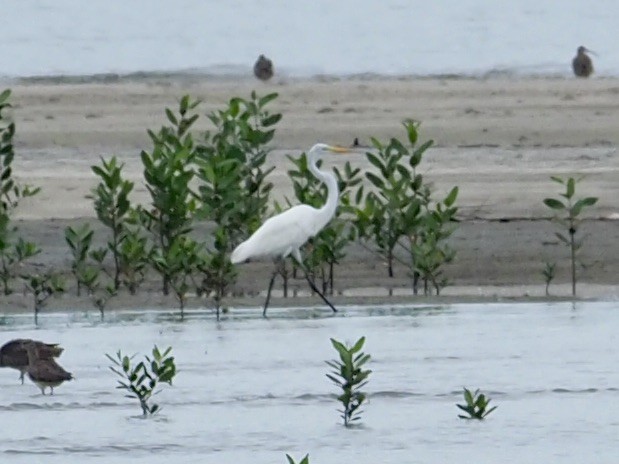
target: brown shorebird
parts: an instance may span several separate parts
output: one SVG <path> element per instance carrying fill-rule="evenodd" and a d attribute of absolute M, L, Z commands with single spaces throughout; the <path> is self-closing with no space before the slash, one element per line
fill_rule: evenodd
<path fill-rule="evenodd" d="M 592 51 L 583 46 L 579 46 L 577 50 L 577 54 L 572 61 L 572 65 L 575 76 L 580 77 L 589 77 L 593 72 L 593 64 L 591 58 L 586 54 L 589 53 L 595 54 Z"/>
<path fill-rule="evenodd" d="M 0 367 L 10 367 L 19 370 L 21 383 L 24 384 L 24 375 L 27 370 L 29 362 L 26 347 L 27 344 L 33 344 L 37 347 L 39 355 L 42 359 L 52 359 L 61 355 L 64 349 L 57 344 L 49 344 L 34 340 L 28 339 L 16 339 L 8 342 L 0 348 Z"/>
<path fill-rule="evenodd" d="M 261 54 L 257 60 L 254 65 L 254 75 L 259 79 L 264 81 L 268 80 L 273 76 L 274 72 L 273 65 L 272 61 Z"/>
<path fill-rule="evenodd" d="M 64 381 L 73 380 L 73 375 L 61 367 L 53 358 L 47 359 L 41 359 L 38 346 L 33 343 L 25 344 L 29 363 L 26 371 L 30 380 L 40 388 L 43 395 L 45 395 L 45 389 L 49 387 L 53 396 L 53 388 L 61 385 Z"/>

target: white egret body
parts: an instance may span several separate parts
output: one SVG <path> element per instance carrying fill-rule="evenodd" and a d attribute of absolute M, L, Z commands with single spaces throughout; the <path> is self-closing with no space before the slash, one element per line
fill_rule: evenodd
<path fill-rule="evenodd" d="M 351 151 L 345 148 L 318 143 L 311 148 L 308 153 L 308 166 L 313 175 L 325 184 L 328 192 L 327 201 L 320 209 L 304 204 L 298 205 L 268 219 L 245 241 L 237 246 L 231 256 L 231 263 L 236 264 L 241 263 L 253 258 L 260 258 L 269 257 L 277 260 L 292 255 L 303 269 L 303 263 L 300 251 L 300 247 L 324 228 L 333 217 L 335 213 L 339 197 L 339 192 L 336 178 L 332 173 L 320 171 L 316 165 L 322 154 L 327 152 L 340 153 L 346 153 Z M 334 307 L 314 285 L 308 277 L 306 272 L 306 277 L 313 290 L 335 311 Z M 277 271 L 273 274 L 268 291 L 264 311 L 266 313 L 272 287 Z"/>

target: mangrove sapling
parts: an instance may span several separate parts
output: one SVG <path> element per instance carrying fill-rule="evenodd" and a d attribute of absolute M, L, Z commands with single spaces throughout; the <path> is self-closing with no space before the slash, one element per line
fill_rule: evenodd
<path fill-rule="evenodd" d="M 87 222 L 78 227 L 67 226 L 64 231 L 65 236 L 65 240 L 69 247 L 72 254 L 71 271 L 76 280 L 76 288 L 77 296 L 81 296 L 81 289 L 84 283 L 81 279 L 84 267 L 86 266 L 88 256 L 92 242 L 94 232 Z"/>
<path fill-rule="evenodd" d="M 420 163 L 424 153 L 434 142 L 431 140 L 415 148 L 418 138 L 417 123 L 406 120 L 403 124 L 406 130 L 411 149 L 394 137 L 386 145 L 373 137 L 371 141 L 376 153 L 366 152 L 366 158 L 376 168 L 375 172 L 369 171 L 365 174 L 372 188 L 365 196 L 363 205 L 356 210 L 357 218 L 356 223 L 360 237 L 367 240 L 371 239 L 376 246 L 378 252 L 387 260 L 388 277 L 394 277 L 395 248 L 401 239 L 416 235 L 423 204 L 428 199 L 421 196 L 419 192 L 424 192 L 422 176 L 414 171 Z"/>
<path fill-rule="evenodd" d="M 331 343 L 338 353 L 340 358 L 339 360 L 325 361 L 329 366 L 333 368 L 332 374 L 325 374 L 332 382 L 343 391 L 337 398 L 343 408 L 339 411 L 346 427 L 359 420 L 361 412 L 360 407 L 366 399 L 366 394 L 360 390 L 367 384 L 371 370 L 363 370 L 362 368 L 370 359 L 370 355 L 365 354 L 361 351 L 365 341 L 365 337 L 361 337 L 353 346 L 346 345 L 332 338 Z"/>
<path fill-rule="evenodd" d="M 405 262 L 413 279 L 413 289 L 417 294 L 417 284 L 420 277 L 424 280 L 424 293 L 429 293 L 428 283 L 432 285 L 438 294 L 447 281 L 441 277 L 443 265 L 453 259 L 456 252 L 445 244 L 446 239 L 453 233 L 456 212 L 455 201 L 458 194 L 458 187 L 453 187 L 443 201 L 435 202 L 432 197 L 432 189 L 417 170 L 427 149 L 433 145 L 432 139 L 417 147 L 419 122 L 407 120 L 403 124 L 407 134 L 410 149 L 397 139 L 392 138 L 386 145 L 375 139 L 371 140 L 376 153 L 366 152 L 367 160 L 376 168 L 376 172 L 367 172 L 366 176 L 373 189 L 365 195 L 363 206 L 356 209 L 357 219 L 356 223 L 360 238 L 372 239 L 378 251 L 387 260 L 388 276 L 393 277 L 393 265 L 395 261 Z M 395 251 L 397 246 L 405 250 L 409 256 L 407 261 L 397 257 Z"/>
<path fill-rule="evenodd" d="M 199 266 L 202 277 L 202 281 L 199 287 L 199 293 L 212 296 L 214 300 L 217 320 L 219 320 L 222 303 L 224 297 L 237 276 L 237 270 L 230 260 L 230 237 L 225 229 L 218 227 L 214 232 L 214 241 L 213 248 L 207 253 Z"/>
<path fill-rule="evenodd" d="M 42 251 L 35 243 L 25 241 L 21 237 L 15 242 L 11 244 L 12 234 L 1 224 L 8 224 L 9 219 L 7 215 L 2 216 L 0 213 L 0 281 L 2 284 L 2 291 L 4 295 L 8 295 L 12 293 L 11 281 L 14 279 L 16 271 L 24 261 L 31 257 L 38 255 Z"/>
<path fill-rule="evenodd" d="M 545 295 L 549 297 L 549 288 L 550 284 L 555 277 L 555 273 L 556 263 L 546 262 L 544 267 L 542 270 L 542 274 L 545 280 Z"/>
<path fill-rule="evenodd" d="M 11 107 L 9 100 L 11 93 L 11 89 L 6 89 L 0 95 L 0 214 L 4 214 L 9 215 L 16 208 L 22 199 L 36 195 L 40 191 L 39 187 L 34 188 L 28 185 L 21 185 L 16 182 L 13 176 L 13 171 L 12 164 L 15 157 L 15 153 L 13 143 L 16 127 L 14 122 L 7 122 L 7 118 L 3 114 L 6 109 Z"/>
<path fill-rule="evenodd" d="M 113 280 L 114 289 L 118 291 L 121 281 L 122 264 L 121 259 L 122 240 L 127 236 L 124 232 L 125 224 L 131 212 L 129 199 L 129 195 L 133 189 L 134 183 L 122 178 L 122 171 L 124 164 L 118 162 L 115 156 L 108 161 L 102 158 L 100 166 L 91 166 L 92 171 L 102 179 L 89 197 L 94 200 L 94 206 L 98 218 L 104 225 L 110 229 L 111 236 L 107 244 L 108 248 L 111 253 L 114 265 Z"/>
<path fill-rule="evenodd" d="M 106 283 L 102 280 L 110 277 L 102 273 L 99 267 L 88 265 L 81 267 L 79 279 L 87 290 L 93 304 L 99 311 L 101 319 L 103 321 L 105 308 L 110 299 L 117 295 L 117 290 L 111 279 Z"/>
<path fill-rule="evenodd" d="M 458 408 L 467 413 L 467 415 L 458 414 L 458 418 L 470 420 L 473 419 L 480 420 L 484 419 L 498 407 L 496 406 L 486 409 L 491 400 L 482 393 L 481 394 L 479 388 L 473 393 L 466 388 L 463 388 L 464 399 L 466 404 L 455 404 Z"/>
<path fill-rule="evenodd" d="M 152 261 L 153 248 L 144 234 L 144 231 L 139 222 L 139 212 L 133 209 L 130 213 L 130 218 L 123 224 L 123 228 L 118 257 L 119 258 L 120 274 L 122 283 L 128 290 L 131 295 L 135 295 L 139 287 L 145 279 L 148 267 Z"/>
<path fill-rule="evenodd" d="M 116 352 L 116 358 L 106 353 L 106 357 L 114 364 L 108 368 L 122 379 L 118 381 L 117 389 L 122 389 L 127 392 L 126 397 L 138 399 L 143 416 L 151 416 L 160 410 L 159 405 L 151 402 L 152 397 L 160 391 L 156 389 L 159 383 L 166 383 L 171 386 L 177 371 L 174 358 L 171 354 L 172 346 L 161 353 L 156 344 L 152 351 L 152 358 L 145 355 L 145 360 L 133 366 L 132 361 L 135 355 L 130 357 L 122 354 L 120 350 Z"/>
<path fill-rule="evenodd" d="M 237 206 L 235 215 L 242 219 L 239 237 L 232 237 L 233 247 L 255 231 L 260 225 L 266 213 L 273 184 L 267 180 L 269 174 L 274 170 L 275 166 L 265 167 L 266 159 L 270 151 L 268 145 L 274 137 L 276 124 L 282 119 L 282 113 L 271 113 L 267 106 L 279 97 L 277 93 L 271 93 L 261 97 L 252 91 L 249 99 L 233 97 L 225 109 L 213 112 L 207 116 L 215 127 L 214 131 L 205 133 L 205 141 L 200 157 L 224 156 L 228 160 L 235 159 L 241 163 L 241 176 L 237 183 L 245 195 Z M 203 191 L 200 198 L 206 198 Z"/>
<path fill-rule="evenodd" d="M 65 286 L 64 279 L 57 273 L 53 271 L 49 271 L 42 274 L 37 273 L 29 274 L 24 274 L 20 276 L 23 279 L 26 290 L 31 292 L 33 297 L 34 321 L 36 326 L 38 323 L 38 315 L 41 310 L 46 304 L 48 299 L 52 296 L 65 291 Z"/>
<path fill-rule="evenodd" d="M 570 177 L 566 179 L 553 176 L 550 178 L 555 182 L 565 186 L 565 192 L 559 194 L 564 200 L 553 198 L 547 198 L 543 200 L 544 204 L 555 211 L 554 220 L 562 226 L 567 229 L 567 236 L 559 232 L 555 234 L 559 239 L 563 243 L 570 248 L 571 266 L 572 296 L 576 296 L 576 269 L 577 253 L 583 243 L 583 239 L 577 240 L 576 235 L 581 222 L 580 215 L 583 209 L 592 206 L 597 202 L 598 198 L 594 197 L 575 198 L 576 190 L 576 184 L 582 179 L 577 179 Z"/>
<path fill-rule="evenodd" d="M 253 91 L 249 100 L 236 97 L 230 100 L 227 107 L 207 116 L 216 128 L 205 134 L 203 143 L 199 148 L 197 159 L 197 176 L 200 180 L 199 197 L 201 203 L 200 216 L 216 224 L 211 239 L 208 244 L 201 291 L 214 297 L 218 317 L 222 300 L 235 281 L 237 274 L 235 267 L 230 262 L 230 254 L 237 245 L 259 227 L 267 209 L 270 191 L 274 185 L 266 179 L 275 167 L 265 167 L 266 158 L 270 150 L 266 148 L 274 136 L 275 126 L 281 118 L 281 114 L 271 114 L 267 108 L 268 104 L 278 97 L 276 93 L 260 97 Z"/>
<path fill-rule="evenodd" d="M 297 463 L 299 464 L 309 464 L 309 454 L 306 454 L 304 458 L 302 458 L 302 460 Z M 288 464 L 297 464 L 293 458 L 288 454 L 286 454 L 286 459 L 287 457 Z"/>
<path fill-rule="evenodd" d="M 409 251 L 413 269 L 413 279 L 419 277 L 423 280 L 424 288 L 424 295 L 430 294 L 429 283 L 435 289 L 436 295 L 440 295 L 440 290 L 447 285 L 447 279 L 442 277 L 443 265 L 453 260 L 456 252 L 445 242 L 455 230 L 456 214 L 458 209 L 455 205 L 459 187 L 454 187 L 442 202 L 437 202 L 431 209 L 429 202 L 425 202 L 419 221 L 418 233 L 409 237 L 410 241 Z M 417 286 L 415 281 L 413 287 L 415 295 L 417 292 Z"/>
<path fill-rule="evenodd" d="M 218 318 L 222 300 L 228 289 L 235 281 L 237 271 L 230 261 L 231 251 L 244 235 L 244 230 L 249 222 L 254 220 L 248 213 L 245 204 L 249 194 L 243 187 L 243 178 L 247 171 L 244 163 L 240 158 L 240 147 L 221 144 L 217 148 L 213 145 L 210 154 L 203 153 L 197 161 L 198 170 L 197 177 L 203 182 L 199 187 L 201 203 L 200 216 L 213 222 L 215 226 L 212 232 L 212 239 L 206 245 L 206 259 L 202 268 L 203 277 L 200 292 L 209 295 L 213 294 Z"/>
<path fill-rule="evenodd" d="M 144 177 L 147 189 L 151 197 L 150 209 L 139 209 L 140 222 L 151 234 L 153 241 L 153 248 L 158 252 L 158 256 L 167 256 L 177 238 L 190 234 L 196 208 L 196 194 L 189 188 L 195 173 L 193 164 L 196 156 L 196 147 L 189 129 L 198 118 L 198 114 L 191 114 L 200 101 L 193 101 L 186 95 L 181 98 L 177 115 L 167 108 L 166 113 L 171 126 L 161 128 L 159 132 L 147 131 L 154 144 L 152 152 L 141 151 L 141 157 L 144 168 Z M 170 280 L 175 277 L 168 273 L 169 267 L 158 266 L 162 279 L 162 290 L 165 295 L 169 294 Z"/>
<path fill-rule="evenodd" d="M 17 266 L 28 258 L 38 253 L 38 247 L 33 243 L 24 241 L 21 237 L 15 242 L 17 228 L 11 225 L 11 215 L 22 199 L 36 195 L 41 190 L 27 185 L 21 185 L 14 180 L 13 173 L 13 163 L 15 156 L 13 143 L 16 127 L 14 122 L 8 122 L 4 113 L 6 109 L 11 107 L 9 100 L 11 93 L 10 89 L 6 89 L 0 95 L 0 277 L 3 294 L 8 295 L 13 291 L 10 285 L 11 280 L 15 279 Z"/>
<path fill-rule="evenodd" d="M 161 274 L 166 274 L 170 276 L 169 284 L 175 295 L 179 303 L 181 319 L 184 319 L 184 310 L 186 303 L 188 290 L 191 288 L 190 283 L 195 283 L 194 275 L 203 267 L 204 257 L 203 246 L 195 241 L 188 237 L 180 236 L 175 239 L 165 255 L 161 254 L 161 250 L 156 250 L 152 257 L 152 263 L 156 270 Z"/>

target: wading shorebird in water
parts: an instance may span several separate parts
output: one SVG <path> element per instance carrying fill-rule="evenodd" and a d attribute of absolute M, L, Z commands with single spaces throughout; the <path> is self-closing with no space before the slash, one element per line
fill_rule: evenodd
<path fill-rule="evenodd" d="M 264 81 L 268 80 L 272 77 L 274 73 L 273 64 L 271 60 L 267 58 L 262 54 L 261 54 L 255 63 L 253 68 L 255 76 L 259 79 Z"/>
<path fill-rule="evenodd" d="M 39 348 L 33 342 L 25 345 L 29 361 L 26 372 L 31 381 L 37 385 L 40 389 L 42 394 L 45 395 L 45 389 L 49 387 L 53 396 L 55 387 L 61 385 L 64 381 L 73 380 L 73 375 L 58 365 L 54 359 L 41 359 Z"/>
<path fill-rule="evenodd" d="M 572 66 L 575 76 L 580 77 L 589 77 L 593 72 L 593 64 L 591 59 L 586 53 L 596 54 L 595 53 L 583 46 L 579 46 L 577 50 L 577 54 L 572 61 Z"/>
<path fill-rule="evenodd" d="M 300 249 L 309 239 L 319 233 L 334 216 L 339 198 L 339 191 L 336 178 L 332 173 L 319 170 L 317 164 L 322 154 L 329 153 L 351 153 L 350 149 L 319 143 L 310 148 L 307 156 L 309 169 L 316 178 L 326 185 L 328 194 L 326 203 L 319 209 L 305 204 L 297 205 L 268 219 L 245 241 L 237 246 L 231 256 L 231 263 L 236 264 L 241 263 L 253 258 L 269 257 L 274 259 L 276 263 L 276 268 L 271 277 L 263 310 L 263 317 L 266 314 L 274 281 L 283 259 L 290 255 L 294 258 L 304 273 L 305 277 L 311 288 L 336 313 L 336 309 L 316 287 L 310 278 L 302 260 Z"/>
<path fill-rule="evenodd" d="M 26 373 L 29 363 L 26 347 L 29 343 L 37 347 L 39 357 L 42 359 L 52 359 L 61 355 L 64 349 L 57 344 L 50 344 L 39 341 L 28 339 L 16 339 L 8 342 L 0 348 L 0 367 L 9 367 L 20 371 L 20 379 L 23 386 L 24 382 L 24 374 Z"/>

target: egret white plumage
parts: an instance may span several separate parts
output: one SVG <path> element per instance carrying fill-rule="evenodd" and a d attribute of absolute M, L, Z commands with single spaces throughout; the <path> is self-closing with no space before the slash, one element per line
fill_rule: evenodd
<path fill-rule="evenodd" d="M 278 261 L 290 255 L 295 259 L 304 272 L 310 286 L 334 312 L 338 311 L 316 287 L 309 277 L 303 264 L 300 247 L 324 228 L 335 214 L 339 196 L 339 192 L 336 177 L 331 173 L 318 170 L 317 163 L 323 153 L 347 153 L 351 151 L 346 148 L 317 143 L 308 151 L 308 165 L 310 170 L 315 177 L 326 185 L 328 194 L 326 203 L 320 208 L 315 208 L 309 205 L 303 204 L 297 205 L 266 220 L 248 239 L 237 246 L 231 256 L 231 262 L 235 264 L 244 262 L 253 258 L 271 257 Z M 278 271 L 276 268 L 271 278 L 262 315 L 266 315 L 272 287 Z"/>

